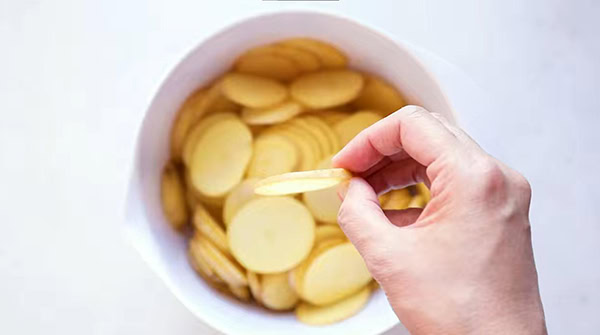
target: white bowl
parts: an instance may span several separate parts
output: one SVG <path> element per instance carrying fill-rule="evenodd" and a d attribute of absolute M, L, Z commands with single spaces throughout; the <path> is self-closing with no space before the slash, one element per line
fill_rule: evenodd
<path fill-rule="evenodd" d="M 183 59 L 165 80 L 150 105 L 139 133 L 127 205 L 126 228 L 135 246 L 144 258 L 182 303 L 193 313 L 209 325 L 227 334 L 379 334 L 396 325 L 398 321 L 381 290 L 375 293 L 366 307 L 354 317 L 329 326 L 315 327 L 305 325 L 297 321 L 292 313 L 274 313 L 227 298 L 212 289 L 199 279 L 189 265 L 186 256 L 186 238 L 174 232 L 166 222 L 161 211 L 160 198 L 160 173 L 168 157 L 169 130 L 178 108 L 187 96 L 195 89 L 206 84 L 229 68 L 236 56 L 251 47 L 294 36 L 308 36 L 328 41 L 349 54 L 351 67 L 379 75 L 396 85 L 410 103 L 421 105 L 455 120 L 452 108 L 435 79 L 405 46 L 393 41 L 380 33 L 351 20 L 327 14 L 311 12 L 283 12 L 254 17 L 228 27 L 202 43 Z"/>

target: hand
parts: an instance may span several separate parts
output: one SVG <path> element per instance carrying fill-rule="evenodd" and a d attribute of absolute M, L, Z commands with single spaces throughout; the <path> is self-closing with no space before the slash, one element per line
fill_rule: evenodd
<path fill-rule="evenodd" d="M 546 334 L 545 325 L 532 249 L 528 215 L 531 192 L 529 184 L 524 177 L 487 154 L 465 133 L 442 118 L 419 107 L 407 106 L 361 132 L 333 159 L 334 166 L 345 168 L 358 174 L 339 192 L 343 200 L 338 219 L 341 227 L 363 257 L 371 273 L 381 286 L 399 319 L 414 334 Z M 382 211 L 376 196 L 393 188 L 401 188 L 424 181 L 430 188 L 432 198 L 424 209 Z"/>

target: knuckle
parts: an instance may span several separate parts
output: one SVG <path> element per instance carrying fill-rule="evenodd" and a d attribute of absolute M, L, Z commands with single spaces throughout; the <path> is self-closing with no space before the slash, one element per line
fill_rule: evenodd
<path fill-rule="evenodd" d="M 496 194 L 506 187 L 506 177 L 500 165 L 493 159 L 489 157 L 486 157 L 476 160 L 472 170 L 474 175 L 472 177 L 479 193 L 486 195 L 491 194 Z"/>

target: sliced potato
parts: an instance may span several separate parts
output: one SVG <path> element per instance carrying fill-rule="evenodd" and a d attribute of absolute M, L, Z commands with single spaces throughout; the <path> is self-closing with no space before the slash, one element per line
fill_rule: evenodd
<path fill-rule="evenodd" d="M 196 190 L 209 197 L 222 197 L 241 181 L 252 155 L 252 135 L 248 127 L 238 118 L 228 118 L 219 121 L 206 129 L 205 135 L 200 137 L 194 148 L 189 167 L 192 184 Z"/>
<path fill-rule="evenodd" d="M 288 122 L 296 127 L 300 128 L 309 138 L 314 139 L 318 148 L 318 155 L 320 160 L 325 156 L 331 154 L 331 146 L 328 139 L 327 135 L 323 131 L 323 130 L 315 126 L 304 118 L 296 118 Z"/>
<path fill-rule="evenodd" d="M 284 101 L 288 96 L 288 90 L 284 85 L 275 80 L 252 75 L 237 73 L 230 73 L 223 79 L 222 88 L 224 95 L 231 100 L 246 107 L 253 108 L 264 108 L 273 106 Z"/>
<path fill-rule="evenodd" d="M 223 207 L 223 205 L 225 198 L 224 196 L 217 197 L 213 197 L 207 196 L 201 193 L 193 186 L 190 173 L 185 173 L 185 181 L 187 194 L 188 200 L 187 198 L 188 205 L 190 209 L 194 209 L 197 203 L 201 203 L 207 207 L 211 213 L 215 209 Z"/>
<path fill-rule="evenodd" d="M 334 186 L 353 177 L 352 174 L 347 170 L 340 168 L 333 168 L 331 169 L 326 169 L 286 173 L 284 174 L 268 177 L 259 181 L 255 187 L 255 193 L 262 195 L 283 195 L 299 193 L 324 189 Z"/>
<path fill-rule="evenodd" d="M 284 272 L 296 266 L 307 256 L 313 246 L 315 223 L 310 213 L 302 203 L 292 198 L 286 197 L 269 197 L 251 200 L 239 210 L 228 227 L 227 232 L 230 250 L 234 256 L 245 268 L 262 274 Z"/>
<path fill-rule="evenodd" d="M 173 163 L 168 163 L 165 167 L 162 174 L 161 189 L 161 198 L 163 211 L 170 224 L 176 229 L 182 228 L 188 221 L 189 215 L 186 200 L 184 184 L 176 167 Z"/>
<path fill-rule="evenodd" d="M 335 225 L 321 225 L 316 227 L 315 232 L 315 245 L 329 239 L 345 239 L 346 237 L 344 233 L 339 226 Z"/>
<path fill-rule="evenodd" d="M 199 121 L 190 131 L 185 141 L 182 151 L 182 158 L 184 163 L 189 167 L 191 160 L 193 152 L 198 141 L 206 132 L 206 130 L 216 123 L 217 123 L 225 119 L 232 118 L 236 117 L 234 113 L 218 113 L 211 115 L 207 116 Z"/>
<path fill-rule="evenodd" d="M 228 288 L 230 292 L 233 296 L 239 300 L 246 302 L 250 301 L 250 296 L 251 298 L 250 292 L 248 286 L 233 286 L 229 285 Z"/>
<path fill-rule="evenodd" d="M 248 271 L 247 274 L 248 284 L 253 297 L 258 303 L 262 304 L 261 296 L 262 294 L 261 278 L 260 275 L 251 271 Z"/>
<path fill-rule="evenodd" d="M 291 80 L 300 74 L 300 68 L 291 60 L 276 54 L 266 54 L 247 53 L 249 54 L 242 55 L 235 64 L 235 69 L 237 72 L 275 79 L 285 81 Z"/>
<path fill-rule="evenodd" d="M 224 203 L 223 210 L 223 221 L 227 227 L 239 209 L 249 201 L 258 197 L 254 191 L 254 185 L 258 182 L 259 178 L 250 178 L 243 181 L 234 188 L 227 196 Z"/>
<path fill-rule="evenodd" d="M 286 58 L 292 61 L 298 68 L 301 72 L 316 71 L 322 66 L 317 56 L 312 53 L 299 48 L 280 44 L 270 44 L 272 45 L 260 46 L 252 49 L 247 52 L 248 55 L 274 55 Z"/>
<path fill-rule="evenodd" d="M 319 153 L 316 147 L 318 145 L 314 139 L 308 138 L 305 133 L 297 128 L 285 123 L 266 131 L 267 134 L 274 134 L 283 136 L 295 145 L 299 155 L 299 160 L 297 164 L 298 169 L 303 170 L 308 170 L 313 169 L 319 160 Z"/>
<path fill-rule="evenodd" d="M 425 197 L 421 194 L 417 194 L 419 195 L 414 196 L 409 203 L 408 202 L 407 208 L 424 208 L 426 204 L 426 201 Z"/>
<path fill-rule="evenodd" d="M 281 45 L 289 46 L 304 50 L 316 55 L 324 67 L 329 68 L 340 68 L 346 66 L 348 62 L 347 58 L 343 53 L 333 46 L 327 43 L 318 40 L 307 38 L 292 38 L 280 42 Z"/>
<path fill-rule="evenodd" d="M 242 112 L 241 117 L 248 125 L 264 125 L 281 123 L 290 119 L 303 112 L 303 107 L 298 102 L 292 101 L 287 101 L 278 105 L 261 109 L 257 109 L 245 108 Z"/>
<path fill-rule="evenodd" d="M 360 311 L 367 303 L 369 299 L 371 291 L 369 287 L 367 286 L 352 295 L 331 304 L 322 306 L 316 306 L 302 301 L 296 308 L 295 313 L 299 321 L 311 325 L 326 325 L 341 321 L 354 315 Z"/>
<path fill-rule="evenodd" d="M 203 258 L 214 272 L 226 283 L 231 286 L 248 286 L 245 270 L 224 254 L 208 239 L 202 236 L 199 236 L 191 241 L 197 240 L 198 246 L 197 251 L 201 258 Z"/>
<path fill-rule="evenodd" d="M 355 292 L 366 285 L 372 278 L 361 256 L 355 248 L 350 242 L 340 244 L 336 245 L 324 251 L 315 257 L 307 266 L 300 283 L 302 295 L 303 299 L 315 305 L 326 305 L 339 300 Z"/>
<path fill-rule="evenodd" d="M 307 192 L 304 193 L 302 199 L 317 221 L 334 224 L 337 224 L 337 216 L 342 202 L 337 194 L 337 185 L 331 187 L 323 189 Z M 329 156 L 320 163 L 317 167 L 319 169 L 326 169 L 331 168 L 331 160 L 332 156 Z"/>
<path fill-rule="evenodd" d="M 203 257 L 201 252 L 199 250 L 199 242 L 198 238 L 191 238 L 188 253 L 190 262 L 194 270 L 201 276 L 207 280 L 220 280 L 208 263 Z"/>
<path fill-rule="evenodd" d="M 407 208 L 407 207 L 411 201 L 412 196 L 407 187 L 403 189 L 393 190 L 387 193 L 388 194 L 387 198 L 382 205 L 383 210 L 399 210 Z"/>
<path fill-rule="evenodd" d="M 200 118 L 205 111 L 202 107 L 205 105 L 206 90 L 198 90 L 188 97 L 179 110 L 171 129 L 170 141 L 171 157 L 178 160 L 181 156 L 185 139 L 190 130 Z"/>
<path fill-rule="evenodd" d="M 290 286 L 288 280 L 288 274 L 284 272 L 285 273 L 269 274 L 262 275 L 261 287 L 262 287 L 261 301 L 265 307 L 275 310 L 288 310 L 293 308 L 297 303 L 299 299 L 297 294 Z"/>
<path fill-rule="evenodd" d="M 365 82 L 364 88 L 360 94 L 353 103 L 354 106 L 359 109 L 365 109 L 381 111 L 386 115 L 396 111 L 406 105 L 405 101 L 399 93 L 394 87 L 378 77 L 372 76 L 367 76 Z"/>
<path fill-rule="evenodd" d="M 292 141 L 285 137 L 274 134 L 267 134 L 258 137 L 254 143 L 253 155 L 248 168 L 247 177 L 256 177 L 261 178 L 293 171 L 298 166 L 298 150 Z"/>
<path fill-rule="evenodd" d="M 425 201 L 425 203 L 428 203 L 429 202 L 431 198 L 431 194 L 429 188 L 423 183 L 419 183 L 415 185 L 418 194 L 422 195 Z"/>
<path fill-rule="evenodd" d="M 353 138 L 357 135 L 364 129 L 370 126 L 381 119 L 381 117 L 378 113 L 370 111 L 359 111 L 334 125 L 333 127 L 339 138 L 342 145 L 343 146 L 347 144 Z"/>
<path fill-rule="evenodd" d="M 290 87 L 290 92 L 293 98 L 310 108 L 317 109 L 329 108 L 345 104 L 356 98 L 362 89 L 363 85 L 363 77 L 359 73 L 348 70 L 330 70 L 326 71 L 315 72 L 302 75 L 293 81 Z"/>
<path fill-rule="evenodd" d="M 323 111 L 318 111 L 314 113 L 313 114 L 320 118 L 322 120 L 331 127 L 332 127 L 337 123 L 344 119 L 345 119 L 351 115 L 349 112 L 334 110 L 327 110 Z"/>
<path fill-rule="evenodd" d="M 224 230 L 211 215 L 202 205 L 198 204 L 195 208 L 195 214 L 194 212 L 193 222 L 194 226 L 198 232 L 208 239 L 221 251 L 226 254 L 229 252 L 226 235 Z"/>
<path fill-rule="evenodd" d="M 338 152 L 341 148 L 341 144 L 340 143 L 339 138 L 331 126 L 330 126 L 325 122 L 321 119 L 315 116 L 307 116 L 303 118 L 312 126 L 320 130 L 325 136 L 329 145 L 328 155 L 334 154 Z"/>

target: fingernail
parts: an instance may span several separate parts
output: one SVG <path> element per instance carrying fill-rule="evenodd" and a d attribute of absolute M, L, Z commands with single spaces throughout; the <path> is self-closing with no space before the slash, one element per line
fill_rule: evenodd
<path fill-rule="evenodd" d="M 349 186 L 350 181 L 344 181 L 338 186 L 337 193 L 340 199 L 343 201 L 347 193 Z"/>

